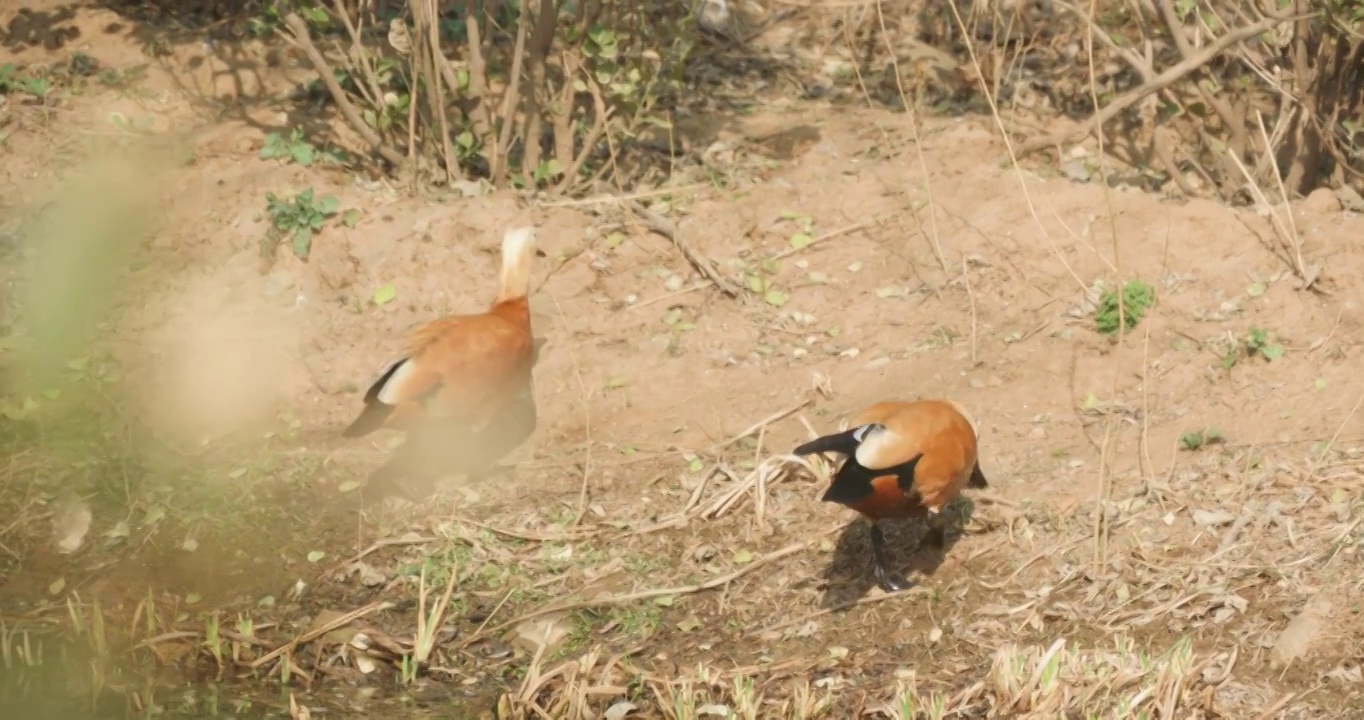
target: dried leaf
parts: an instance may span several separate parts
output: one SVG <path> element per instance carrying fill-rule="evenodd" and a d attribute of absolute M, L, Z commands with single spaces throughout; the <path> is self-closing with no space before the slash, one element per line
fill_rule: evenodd
<path fill-rule="evenodd" d="M 373 295 L 373 301 L 378 306 L 382 306 L 387 304 L 396 298 L 396 287 L 392 284 L 386 284 L 376 289 Z"/>
<path fill-rule="evenodd" d="M 58 552 L 62 554 L 72 554 L 81 547 L 92 523 L 92 513 L 87 503 L 79 498 L 72 498 L 61 504 L 53 516 L 52 521 Z"/>
<path fill-rule="evenodd" d="M 357 654 L 355 660 L 357 669 L 363 674 L 368 674 L 372 673 L 377 669 L 377 665 L 368 655 L 362 654 Z"/>
<path fill-rule="evenodd" d="M 362 561 L 357 561 L 347 566 L 347 575 L 354 573 L 359 575 L 360 582 L 367 587 L 375 587 L 384 583 L 387 579 L 385 575 L 370 565 Z"/>
<path fill-rule="evenodd" d="M 1273 641 L 1273 655 L 1278 662 L 1286 664 L 1303 655 L 1315 641 L 1320 638 L 1324 630 L 1324 622 L 1330 614 L 1331 606 L 1330 601 L 1319 595 L 1308 602 L 1299 615 L 1293 618 Z"/>
<path fill-rule="evenodd" d="M 627 716 L 630 712 L 637 709 L 637 706 L 629 701 L 622 700 L 615 703 L 602 714 L 603 720 L 621 720 Z"/>
<path fill-rule="evenodd" d="M 1211 511 L 1203 510 L 1194 510 L 1192 514 L 1195 523 L 1201 526 L 1207 526 L 1212 527 L 1230 524 L 1235 520 L 1235 516 L 1224 510 Z"/>

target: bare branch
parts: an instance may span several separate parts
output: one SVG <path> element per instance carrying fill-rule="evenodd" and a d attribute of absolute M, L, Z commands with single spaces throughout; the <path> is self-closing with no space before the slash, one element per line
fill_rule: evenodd
<path fill-rule="evenodd" d="M 367 124 L 336 80 L 332 69 L 313 43 L 306 23 L 297 13 L 291 12 L 284 15 L 283 20 L 319 75 L 320 79 L 352 128 L 357 131 L 372 150 L 396 168 L 404 168 L 408 165 L 406 159 L 394 149 L 383 142 L 379 135 Z"/>

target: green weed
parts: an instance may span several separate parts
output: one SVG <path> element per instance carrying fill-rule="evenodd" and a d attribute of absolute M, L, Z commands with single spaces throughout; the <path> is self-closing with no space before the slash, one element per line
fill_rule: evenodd
<path fill-rule="evenodd" d="M 1219 429 L 1211 427 L 1205 429 L 1182 434 L 1179 441 L 1179 445 L 1182 450 L 1193 451 L 1200 449 L 1207 445 L 1224 442 L 1224 436 Z"/>
<path fill-rule="evenodd" d="M 298 258 L 306 260 L 310 253 L 313 235 L 322 229 L 326 219 L 337 214 L 340 204 L 338 199 L 329 195 L 315 198 L 313 188 L 307 188 L 288 200 L 281 199 L 273 193 L 266 193 L 267 213 L 271 220 L 273 229 L 292 238 L 292 250 Z"/>
<path fill-rule="evenodd" d="M 1121 325 L 1129 330 L 1137 325 L 1154 302 L 1155 298 L 1154 288 L 1138 279 L 1131 279 L 1122 288 L 1122 317 L 1120 322 L 1119 311 L 1119 298 L 1116 290 L 1108 290 L 1103 293 L 1095 313 L 1096 327 L 1101 334 L 1116 333 Z"/>

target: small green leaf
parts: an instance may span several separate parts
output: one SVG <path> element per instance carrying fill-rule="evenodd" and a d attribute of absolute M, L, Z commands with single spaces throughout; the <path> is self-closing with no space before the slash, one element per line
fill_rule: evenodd
<path fill-rule="evenodd" d="M 185 596 L 185 603 L 188 605 L 195 605 L 199 603 L 202 599 L 200 595 L 196 593 L 190 593 Z"/>
<path fill-rule="evenodd" d="M 339 199 L 333 196 L 328 195 L 319 199 L 316 206 L 319 211 L 325 215 L 329 216 L 336 213 L 339 208 Z"/>
<path fill-rule="evenodd" d="M 678 623 L 677 628 L 683 632 L 693 632 L 701 627 L 702 623 L 694 616 L 692 616 Z"/>
<path fill-rule="evenodd" d="M 305 260 L 309 257 L 311 246 L 312 234 L 312 230 L 307 227 L 296 228 L 293 234 L 292 249 L 295 255 L 300 259 Z"/>
<path fill-rule="evenodd" d="M 1263 296 L 1268 288 L 1264 282 L 1257 282 L 1250 285 L 1247 289 L 1246 294 L 1253 298 L 1257 298 Z"/>
<path fill-rule="evenodd" d="M 614 376 L 609 378 L 606 384 L 606 388 L 611 389 L 618 389 L 627 386 L 630 382 L 628 378 L 624 376 Z"/>
<path fill-rule="evenodd" d="M 762 293 L 766 289 L 767 285 L 763 278 L 755 274 L 750 274 L 747 279 L 748 288 L 754 293 Z"/>
<path fill-rule="evenodd" d="M 742 550 L 735 553 L 732 560 L 737 564 L 746 564 L 750 562 L 754 559 L 754 554 L 750 551 L 746 550 Z"/>
<path fill-rule="evenodd" d="M 903 288 L 892 286 L 886 286 L 876 290 L 875 293 L 878 298 L 882 298 L 901 297 L 907 294 Z"/>
<path fill-rule="evenodd" d="M 344 493 L 351 492 L 359 488 L 359 482 L 352 480 L 344 481 L 338 485 L 338 491 Z"/>
<path fill-rule="evenodd" d="M 704 465 L 703 461 L 699 458 L 694 458 L 689 462 L 688 468 L 690 472 L 699 472 L 703 469 Z"/>
<path fill-rule="evenodd" d="M 767 292 L 764 298 L 765 302 L 770 305 L 776 307 L 780 307 L 786 304 L 789 299 L 787 295 L 777 290 L 772 290 Z"/>
<path fill-rule="evenodd" d="M 396 287 L 392 284 L 386 284 L 375 290 L 372 300 L 378 306 L 382 306 L 392 301 L 396 298 Z"/>
<path fill-rule="evenodd" d="M 325 557 L 325 553 L 322 551 L 315 550 L 308 553 L 307 558 L 308 562 L 315 563 L 321 560 Z"/>
<path fill-rule="evenodd" d="M 608 248 L 615 248 L 619 246 L 624 242 L 626 238 L 624 234 L 619 232 L 613 232 L 604 240 Z"/>
<path fill-rule="evenodd" d="M 315 156 L 315 151 L 311 146 L 303 143 L 291 145 L 290 154 L 295 163 L 305 167 L 309 166 L 314 162 Z"/>
<path fill-rule="evenodd" d="M 655 598 L 654 603 L 661 607 L 671 607 L 674 603 L 674 597 L 671 595 L 663 595 Z"/>
<path fill-rule="evenodd" d="M 682 312 L 680 308 L 671 308 L 665 315 L 663 319 L 664 323 L 668 325 L 676 325 L 681 320 Z"/>
<path fill-rule="evenodd" d="M 1284 348 L 1280 345 L 1275 344 L 1273 345 L 1267 345 L 1261 349 L 1261 354 L 1268 360 L 1272 362 L 1283 357 L 1284 353 Z"/>
<path fill-rule="evenodd" d="M 812 240 L 811 236 L 803 232 L 794 234 L 789 241 L 791 248 L 798 249 L 806 247 Z"/>
<path fill-rule="evenodd" d="M 342 214 L 341 221 L 348 228 L 355 228 L 361 216 L 360 210 L 356 208 L 352 208 L 347 210 Z"/>
<path fill-rule="evenodd" d="M 66 582 L 64 578 L 59 578 L 50 584 L 48 588 L 49 595 L 57 595 L 66 587 Z"/>
<path fill-rule="evenodd" d="M 1319 390 L 1324 390 L 1327 386 L 1327 381 L 1323 378 L 1318 378 L 1315 382 L 1315 387 Z"/>

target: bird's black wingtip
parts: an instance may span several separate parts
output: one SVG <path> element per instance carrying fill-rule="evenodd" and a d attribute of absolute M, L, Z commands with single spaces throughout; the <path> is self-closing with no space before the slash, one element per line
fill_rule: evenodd
<path fill-rule="evenodd" d="M 989 483 L 977 463 L 973 470 L 968 483 L 969 487 L 977 489 L 984 489 L 990 487 Z"/>
<path fill-rule="evenodd" d="M 342 437 L 351 439 L 363 436 L 381 427 L 394 408 L 388 405 L 376 401 L 367 404 L 359 416 L 341 432 Z"/>
<path fill-rule="evenodd" d="M 796 455 L 807 455 L 825 452 L 838 452 L 849 455 L 856 451 L 858 441 L 854 434 L 857 429 L 855 428 L 847 431 L 823 436 L 812 440 L 800 445 L 791 452 Z"/>

